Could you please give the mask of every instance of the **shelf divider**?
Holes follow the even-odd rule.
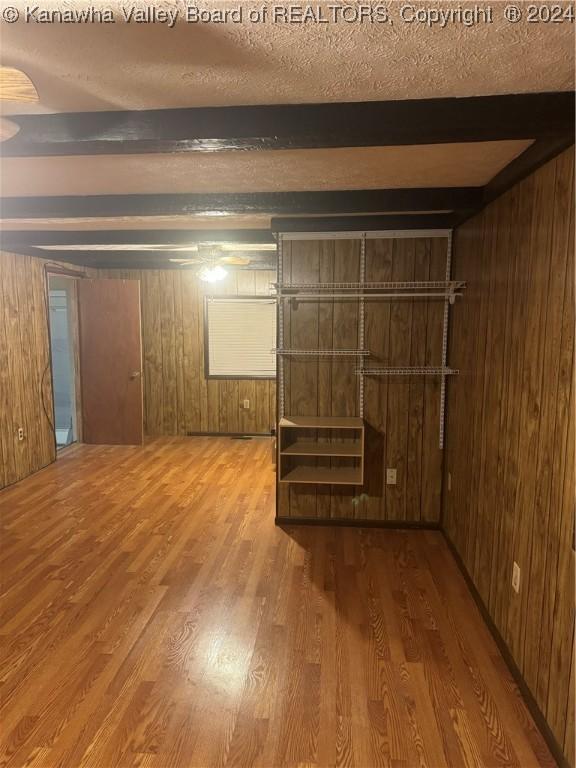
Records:
[[[362,419],[358,417],[313,416],[302,416],[286,417],[281,418],[279,423],[281,428],[310,429],[353,429],[360,430],[364,428],[364,423]]]
[[[364,420],[358,417],[306,416],[287,417],[280,418],[278,441],[278,480],[283,483],[293,483],[362,485],[364,473]],[[319,440],[317,433],[320,430],[332,431],[337,438],[344,437],[339,433],[344,432],[350,439],[341,441]],[[317,459],[339,460],[339,466],[320,466],[307,464],[306,460]]]
[[[362,458],[362,444],[358,441],[345,443],[323,442],[298,440],[280,451],[283,456],[331,457],[349,457]]]
[[[287,472],[284,476],[280,476],[279,481],[283,483],[331,484],[350,485],[362,485],[362,471],[361,467],[319,467],[297,466]]]

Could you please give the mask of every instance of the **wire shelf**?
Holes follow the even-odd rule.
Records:
[[[466,287],[466,281],[460,281],[446,280],[444,281],[408,281],[400,282],[396,281],[380,282],[346,282],[324,283],[306,283],[284,284],[274,283],[273,286],[279,291],[292,291],[327,290],[329,291],[338,290],[362,291],[383,289],[390,290],[399,290],[403,291],[416,290],[440,290],[451,291]]]
[[[356,375],[372,376],[401,376],[422,375],[439,376],[454,375],[459,373],[458,369],[446,367],[374,367],[370,368],[357,369]]]
[[[438,299],[453,302],[455,298],[463,295],[459,292],[452,291],[437,293],[439,292],[426,291],[424,292],[401,292],[379,293],[380,292],[344,293],[329,292],[321,293],[307,293],[309,292],[279,294],[276,298],[280,301],[319,301],[339,299],[358,301],[381,299],[390,299],[396,301],[410,299]]]
[[[279,355],[296,356],[310,356],[314,357],[327,356],[343,356],[366,357],[371,354],[369,350],[353,349],[338,349],[316,350],[279,349],[273,350],[273,352]]]

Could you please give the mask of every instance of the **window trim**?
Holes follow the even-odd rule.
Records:
[[[214,295],[204,295],[204,306],[203,319],[204,331],[203,335],[204,343],[204,376],[205,380],[236,381],[275,381],[277,378],[277,373],[273,375],[248,376],[244,375],[228,375],[210,374],[209,355],[209,334],[208,311],[208,305],[211,300],[232,300],[236,299],[254,301],[264,301],[275,303],[275,295],[261,294],[257,295],[237,294],[214,294]]]

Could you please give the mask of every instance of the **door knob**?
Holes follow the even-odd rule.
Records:
[[[130,376],[131,379],[135,379],[141,376],[141,371],[133,371]]]

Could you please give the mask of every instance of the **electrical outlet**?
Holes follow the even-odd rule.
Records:
[[[244,399],[243,402],[243,408],[247,410],[250,408],[250,403],[249,399]]]
[[[519,565],[515,562],[513,563],[512,586],[513,590],[517,593],[519,593],[520,587],[520,577],[521,573]]]
[[[397,470],[394,468],[387,468],[386,473],[386,485],[397,485]]]
[[[448,472],[447,475],[447,490],[450,492],[452,489],[452,481],[451,472]]]
[[[24,429],[20,427],[17,432],[19,441],[23,441],[24,439]]]

